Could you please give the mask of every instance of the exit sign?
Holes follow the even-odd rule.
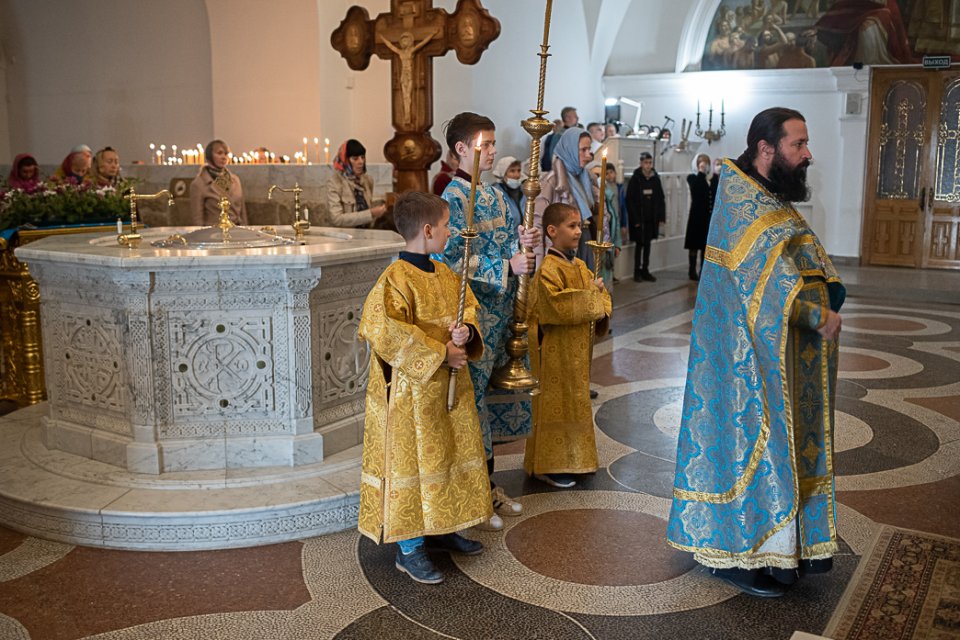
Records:
[[[950,68],[952,61],[951,56],[945,55],[938,56],[924,55],[922,61],[922,66],[926,69],[939,69]]]

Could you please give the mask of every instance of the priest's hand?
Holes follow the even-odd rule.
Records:
[[[536,258],[533,252],[526,253],[522,252],[518,252],[509,260],[511,272],[516,275],[525,275],[534,273],[536,263]]]
[[[824,339],[831,340],[836,340],[839,336],[841,328],[841,315],[829,309],[826,313],[826,317],[824,322],[817,330]]]
[[[458,325],[455,323],[450,323],[449,330],[451,334],[451,340],[456,346],[461,347],[469,340],[470,334],[470,328],[465,325]]]
[[[542,238],[540,229],[536,227],[531,227],[529,230],[521,224],[518,228],[521,246],[532,248],[534,249],[542,244]]]
[[[467,352],[461,347],[459,347],[451,340],[446,343],[446,351],[447,355],[446,360],[449,367],[455,369],[462,369],[467,363]]]

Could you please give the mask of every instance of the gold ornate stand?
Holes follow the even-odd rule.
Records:
[[[46,391],[43,362],[43,350],[40,319],[40,292],[37,284],[30,275],[27,265],[19,261],[13,253],[16,248],[49,236],[82,233],[102,233],[116,231],[114,225],[28,230],[17,231],[10,240],[0,239],[0,399],[11,400],[21,407],[38,403],[46,399]]]
[[[490,384],[497,389],[538,393],[539,381],[526,367],[524,360],[529,348],[528,337],[527,310],[529,275],[520,275],[518,279],[518,287],[514,304],[513,320],[510,325],[511,336],[506,343],[506,350],[510,358],[506,364],[492,373]],[[543,117],[549,112],[543,109],[546,69],[549,52],[549,28],[551,16],[552,0],[546,1],[543,42],[540,46],[540,63],[537,106],[530,112],[534,115],[520,124],[531,137],[530,167],[528,179],[524,182],[523,189],[526,199],[523,223],[526,229],[531,229],[534,225],[535,201],[541,190],[539,175],[541,148],[541,138],[552,130],[553,124]],[[532,253],[532,248],[524,247],[524,253]]]

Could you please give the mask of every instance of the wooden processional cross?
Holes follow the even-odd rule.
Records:
[[[432,6],[432,0],[391,0],[391,11],[370,19],[366,8],[351,6],[345,18],[331,36],[331,44],[346,60],[351,69],[362,70],[368,66],[372,54],[392,62],[392,121],[396,134],[384,147],[385,156],[396,168],[396,192],[428,191],[427,170],[441,155],[441,145],[428,134],[433,124],[433,71],[431,58],[444,55],[453,48],[460,63],[471,65],[478,62],[483,52],[499,36],[500,24],[481,4],[479,0],[459,0],[453,14]]]

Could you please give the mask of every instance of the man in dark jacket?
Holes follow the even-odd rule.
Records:
[[[665,196],[659,176],[653,168],[653,157],[645,152],[640,155],[640,168],[633,173],[628,185],[626,195],[626,203],[629,216],[629,231],[631,240],[635,241],[634,264],[634,280],[638,282],[645,280],[653,282],[657,280],[649,271],[650,252],[652,240],[657,237],[660,224],[665,223]]]

